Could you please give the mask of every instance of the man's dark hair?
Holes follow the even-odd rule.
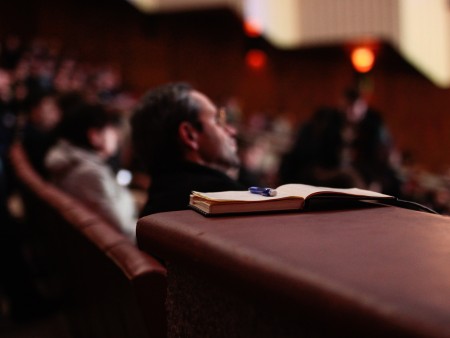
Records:
[[[201,130],[202,126],[198,118],[199,111],[199,107],[196,101],[191,97],[190,93],[194,90],[192,86],[186,83],[179,82],[163,85],[148,92],[143,98],[135,110],[131,120],[133,146],[137,157],[150,173],[168,169],[183,160],[183,155],[181,146],[178,135],[178,129],[180,124],[184,121],[190,122],[196,129]]]
[[[72,144],[82,148],[91,150],[93,147],[90,142],[87,135],[89,129],[102,129],[108,126],[119,126],[121,122],[120,114],[108,110],[103,106],[99,104],[82,103],[78,102],[78,104],[63,112],[63,117],[58,127],[58,135]]]

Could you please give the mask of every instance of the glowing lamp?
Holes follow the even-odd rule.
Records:
[[[248,37],[255,38],[260,36],[262,31],[261,26],[258,22],[250,20],[246,20],[244,23],[244,29],[245,33]]]
[[[353,49],[351,53],[351,58],[352,64],[356,71],[360,72],[361,73],[366,73],[370,71],[373,67],[375,60],[375,54],[373,50],[369,48],[365,47],[360,47]]]
[[[264,52],[260,50],[254,49],[249,51],[248,51],[246,55],[246,64],[250,67],[254,69],[260,69],[264,67],[267,61],[267,57],[265,52]]]

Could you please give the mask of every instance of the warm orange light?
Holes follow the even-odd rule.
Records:
[[[375,55],[372,49],[365,47],[359,47],[355,49],[353,49],[351,55],[351,59],[353,66],[358,72],[363,73],[369,72],[372,68],[374,64],[375,60]]]
[[[247,52],[246,57],[246,64],[250,67],[254,69],[259,69],[264,67],[267,61],[267,58],[266,53],[260,50],[255,49]]]
[[[254,37],[252,38],[259,37],[261,34],[261,30],[262,32],[261,26],[258,22],[250,20],[246,20],[244,23],[244,28],[245,34],[249,37]]]

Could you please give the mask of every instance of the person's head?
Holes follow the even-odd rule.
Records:
[[[76,105],[73,109],[65,111],[61,122],[59,126],[59,136],[75,146],[95,152],[103,158],[109,158],[117,152],[119,145],[120,135],[119,130],[121,122],[121,118],[117,113],[106,110],[102,105],[84,103]]]
[[[43,131],[51,131],[57,126],[60,121],[61,117],[61,110],[59,105],[55,96],[51,94],[47,94],[37,98],[31,103],[29,119],[32,124],[39,129]]]
[[[185,83],[174,83],[161,86],[146,94],[136,109],[131,121],[134,147],[139,158],[143,161],[150,173],[167,169],[183,161],[188,161],[214,168],[225,172],[240,165],[235,137],[236,130],[227,124],[225,111],[218,109],[206,96]]]
[[[11,74],[6,69],[0,68],[0,100],[5,100],[5,101],[10,98],[11,94],[11,85],[12,81]]]
[[[359,89],[351,87],[347,89],[344,94],[345,102],[345,109],[346,117],[349,122],[356,123],[363,119],[366,114],[368,108],[368,104],[359,90]]]

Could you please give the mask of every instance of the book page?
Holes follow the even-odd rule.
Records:
[[[232,191],[210,192],[201,192],[193,191],[192,196],[202,198],[210,201],[221,202],[233,201],[234,202],[253,202],[273,200],[278,200],[295,198],[304,199],[312,195],[318,194],[330,195],[343,194],[357,196],[381,198],[392,197],[390,196],[375,192],[356,188],[345,189],[321,187],[299,184],[286,184],[276,188],[277,193],[276,196],[270,197],[250,193],[249,191]]]
[[[322,187],[300,184],[288,184],[277,187],[277,196],[299,196],[305,198],[312,195],[317,194],[322,194],[326,195],[331,194],[344,194],[358,196],[363,196],[381,198],[387,198],[391,196],[368,190],[361,189],[357,188],[348,188],[344,189],[336,188]]]

